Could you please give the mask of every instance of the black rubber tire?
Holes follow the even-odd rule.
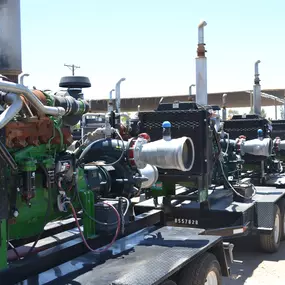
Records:
[[[219,263],[215,256],[211,253],[205,253],[200,257],[196,259],[185,267],[181,271],[178,275],[177,284],[180,285],[204,285],[206,281],[207,276],[210,271],[214,271],[216,274],[218,282],[218,285],[222,285],[222,279],[221,268]]]
[[[278,204],[279,204],[280,211],[281,215],[281,234],[280,239],[281,241],[285,240],[285,229],[284,225],[285,215],[285,199],[282,198]]]
[[[276,215],[279,215],[279,236],[277,244],[274,239],[274,228],[270,234],[260,234],[260,244],[261,250],[267,253],[273,253],[278,251],[280,245],[281,229],[281,214],[279,206],[275,204],[274,207],[274,222],[275,220]]]
[[[177,285],[174,281],[170,280],[167,280],[162,283],[159,285]]]

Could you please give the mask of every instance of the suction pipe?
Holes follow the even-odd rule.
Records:
[[[261,90],[259,74],[258,66],[261,61],[259,60],[258,59],[255,63],[255,74],[253,90],[253,110],[255,114],[260,115],[261,115]]]
[[[204,27],[208,24],[204,21],[198,25],[198,45],[197,49],[196,66],[196,103],[202,105],[206,105],[208,104],[207,83],[207,59],[205,55],[206,51],[205,49],[204,36]]]

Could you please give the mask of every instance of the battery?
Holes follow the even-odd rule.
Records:
[[[234,201],[243,203],[250,202],[254,191],[253,187],[254,187],[252,183],[241,181],[242,182],[237,182],[237,183],[233,185],[233,187],[237,193],[234,192],[233,195],[233,199]],[[242,196],[244,197],[241,197]]]

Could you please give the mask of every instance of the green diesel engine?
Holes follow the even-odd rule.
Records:
[[[81,116],[89,110],[88,104],[83,99],[75,99],[67,92],[63,95],[51,94],[38,90],[31,91],[21,85],[5,82],[0,82],[2,112],[0,116],[1,136],[0,142],[1,154],[1,183],[0,215],[2,220],[1,227],[2,239],[7,231],[7,239],[11,240],[33,236],[41,232],[45,224],[52,220],[59,219],[69,214],[62,206],[62,199],[66,196],[74,198],[74,173],[76,172],[73,155],[66,150],[72,143],[71,127],[79,122]],[[7,220],[7,224],[3,221]]]

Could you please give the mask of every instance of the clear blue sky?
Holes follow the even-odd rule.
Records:
[[[122,97],[126,97],[186,94],[191,83],[195,83],[195,61],[197,41],[197,26],[202,19],[207,21],[208,25],[205,29],[205,37],[208,61],[208,92],[251,89],[253,84],[254,62],[259,59],[261,60],[260,68],[262,88],[285,88],[285,60],[284,56],[285,44],[284,30],[285,26],[285,0],[241,0],[237,1],[223,0],[194,1],[190,0],[33,0],[22,0],[21,8],[22,22],[22,36],[23,70],[32,74],[26,82],[30,85],[35,85],[39,88],[56,88],[60,77],[71,72],[62,64],[70,62],[81,66],[76,74],[89,76],[92,82],[92,88],[85,92],[88,98],[103,98],[108,96],[109,91],[121,77],[126,77],[126,81],[122,83]]]

